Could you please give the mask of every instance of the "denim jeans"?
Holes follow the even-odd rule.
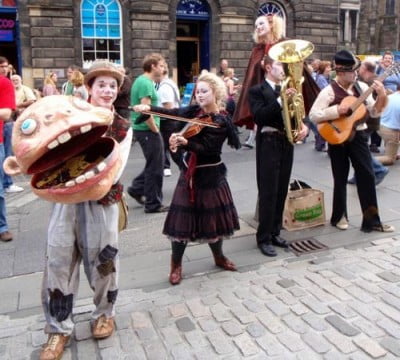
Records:
[[[4,195],[4,191],[3,184],[4,176],[5,174],[2,166],[1,165],[0,174],[1,177],[0,182],[0,233],[2,233],[8,230],[8,227],[6,217],[6,207]],[[0,163],[3,164],[5,157],[4,145],[0,143]]]
[[[14,123],[15,122],[11,121],[9,122],[5,122],[4,125],[3,129],[4,153],[4,158],[8,157],[13,155],[12,148],[12,132]],[[10,187],[13,183],[12,177],[4,173],[2,181],[3,186],[3,189]]]

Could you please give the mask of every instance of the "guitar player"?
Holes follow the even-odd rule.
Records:
[[[349,140],[340,144],[328,144],[328,149],[334,181],[333,208],[330,223],[341,230],[349,229],[346,199],[346,189],[351,160],[357,180],[357,190],[362,212],[362,218],[361,231],[368,232],[374,231],[387,232],[394,232],[394,226],[382,224],[379,216],[375,184],[375,179],[371,161],[371,156],[368,146],[368,135],[366,131],[367,127],[365,123],[360,122],[355,129],[354,136]],[[350,106],[347,101],[341,101],[348,96],[360,97],[354,85],[356,80],[356,71],[360,65],[360,61],[350,52],[346,50],[341,50],[334,55],[334,69],[337,73],[334,81],[320,92],[309,113],[310,119],[315,123],[338,119],[349,115]],[[375,80],[372,87],[378,95],[375,101],[370,94],[366,99],[365,104],[370,116],[375,117],[379,116],[388,101],[383,84],[379,81]],[[360,82],[359,84],[363,92],[369,89],[367,85]]]

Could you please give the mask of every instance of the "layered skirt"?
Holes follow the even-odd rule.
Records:
[[[172,240],[183,241],[213,242],[222,238],[231,236],[235,230],[239,230],[239,221],[236,209],[234,205],[232,195],[226,177],[226,166],[222,163],[218,165],[202,167],[197,168],[192,180],[192,190],[190,186],[190,181],[186,176],[186,170],[182,171],[175,190],[170,208],[165,221],[163,232],[166,235]],[[194,202],[191,201],[191,190],[194,191]]]

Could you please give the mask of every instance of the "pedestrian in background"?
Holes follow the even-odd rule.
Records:
[[[58,78],[57,73],[53,72],[54,71],[49,71],[45,77],[43,85],[42,94],[44,96],[57,95],[60,93],[57,88],[57,82]]]

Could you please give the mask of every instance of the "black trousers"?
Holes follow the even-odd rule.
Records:
[[[282,225],[282,217],[289,184],[293,161],[293,145],[289,143],[285,135],[281,133],[274,132],[270,133],[261,133],[259,130],[256,137],[256,151],[257,181],[259,197],[259,223],[256,236],[258,243],[270,243],[272,235],[279,235]]]
[[[135,136],[141,147],[146,161],[145,167],[137,177],[133,179],[131,184],[132,192],[139,195],[143,195],[146,197],[145,204],[145,210],[157,210],[162,204],[163,167],[164,163],[164,150],[163,141],[160,133],[155,133],[151,131],[135,131]]]
[[[329,145],[328,149],[331,161],[331,165],[334,181],[333,207],[331,219],[331,224],[335,225],[344,215],[347,219],[347,181],[349,172],[350,162],[354,168],[358,195],[363,215],[361,229],[369,231],[374,225],[380,225],[380,220],[378,210],[374,172],[372,166],[372,161],[370,152],[368,146],[368,135],[367,131],[357,131],[352,141],[337,145]]]

